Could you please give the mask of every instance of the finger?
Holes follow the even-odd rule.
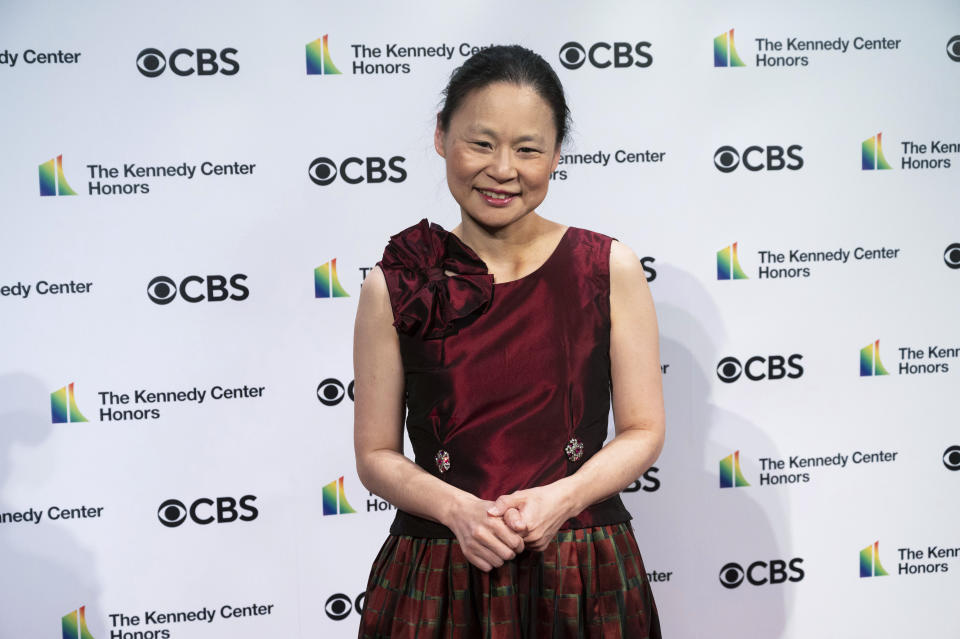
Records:
[[[501,520],[497,522],[500,524],[491,531],[486,531],[486,534],[476,536],[475,539],[481,543],[490,551],[503,561],[506,561],[514,558],[516,554],[510,544],[505,542],[501,537],[515,536],[515,534],[508,530]]]
[[[493,529],[498,538],[516,553],[522,552],[525,546],[522,536],[513,531],[503,520],[499,520],[499,525],[495,525]],[[512,508],[509,512],[516,512]]]
[[[505,561],[497,552],[487,547],[481,547],[477,549],[475,554],[485,562],[488,566],[487,571],[492,570],[493,568],[502,566]]]
[[[503,565],[504,559],[502,559],[498,553],[493,550],[485,539],[483,534],[474,535],[467,548],[464,549],[466,556],[468,548],[470,553],[479,563],[471,562],[485,571],[488,571],[495,567]],[[485,564],[482,568],[480,563]]]
[[[507,510],[512,507],[519,507],[521,501],[514,495],[503,495],[498,498],[492,507],[489,508],[487,512],[492,515],[497,516],[501,516]]]
[[[521,535],[526,532],[527,528],[518,509],[514,508],[510,508],[504,513],[503,518],[504,522],[513,530]]]
[[[484,572],[489,572],[492,568],[490,564],[486,561],[480,557],[471,553],[466,553],[465,551],[464,555],[469,562],[470,563],[479,569]]]

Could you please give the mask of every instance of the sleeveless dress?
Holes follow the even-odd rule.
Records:
[[[385,276],[398,335],[405,378],[406,425],[418,466],[448,483],[489,501],[517,490],[548,484],[575,472],[604,445],[610,404],[609,236],[569,226],[553,253],[537,270],[517,280],[495,284],[484,261],[457,236],[424,219],[390,238],[379,265]],[[618,494],[566,521],[544,553],[528,550],[486,574],[467,561],[453,533],[447,527],[399,510],[370,571],[359,638],[591,638],[656,639],[661,636],[657,611],[627,512]]]

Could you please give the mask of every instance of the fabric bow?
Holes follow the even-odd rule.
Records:
[[[395,316],[394,326],[403,333],[419,336],[423,339],[434,339],[457,332],[456,321],[477,312],[482,313],[488,308],[493,296],[493,276],[479,256],[455,235],[424,218],[417,224],[391,237],[380,264],[392,291],[402,292],[393,301]]]

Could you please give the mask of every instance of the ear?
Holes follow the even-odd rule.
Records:
[[[435,150],[440,156],[445,158],[445,153],[443,144],[444,140],[444,132],[441,123],[440,115],[438,112],[434,140]]]

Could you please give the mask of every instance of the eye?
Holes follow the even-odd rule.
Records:
[[[714,163],[717,169],[726,173],[731,172],[736,169],[740,161],[739,153],[731,146],[722,146],[715,152],[714,159]]]
[[[950,446],[944,451],[943,458],[943,462],[946,468],[952,471],[960,470],[960,446]]]
[[[320,402],[327,406],[332,406],[340,403],[345,395],[344,386],[340,381],[334,378],[329,378],[322,381],[317,388],[317,396]]]
[[[539,153],[542,152],[538,149],[531,147],[522,147],[518,150],[522,153]]]
[[[349,597],[340,593],[336,593],[328,598],[325,604],[325,611],[328,617],[335,620],[341,620],[349,616],[352,609],[352,603]]]
[[[483,141],[473,141],[472,144],[479,147],[484,148],[492,148],[492,146],[489,142]]]
[[[742,372],[742,366],[736,358],[732,357],[725,357],[717,364],[717,375],[724,383],[731,383],[737,380],[740,376]]]
[[[335,163],[328,158],[320,157],[312,161],[308,170],[308,174],[310,178],[315,184],[323,186],[331,183],[337,178],[337,168]]]
[[[571,41],[562,46],[559,53],[559,57],[562,65],[568,69],[577,69],[581,67],[586,60],[586,52],[583,46],[576,42]]]
[[[744,573],[742,568],[739,564],[733,563],[728,563],[722,567],[719,576],[720,581],[723,586],[730,589],[735,588],[741,584],[744,578]]]
[[[177,290],[175,282],[171,278],[164,276],[157,276],[148,283],[148,296],[155,303],[163,305],[170,303],[175,298]]]
[[[172,499],[163,502],[158,509],[158,518],[163,525],[169,527],[176,527],[183,523],[186,518],[187,513],[186,508],[183,503],[178,500]]]
[[[947,266],[953,269],[960,269],[960,243],[953,243],[946,247],[944,254],[944,261]]]
[[[141,51],[138,55],[136,62],[139,71],[144,75],[148,77],[154,77],[158,76],[165,70],[166,64],[166,59],[162,52],[153,48],[148,48]]]

